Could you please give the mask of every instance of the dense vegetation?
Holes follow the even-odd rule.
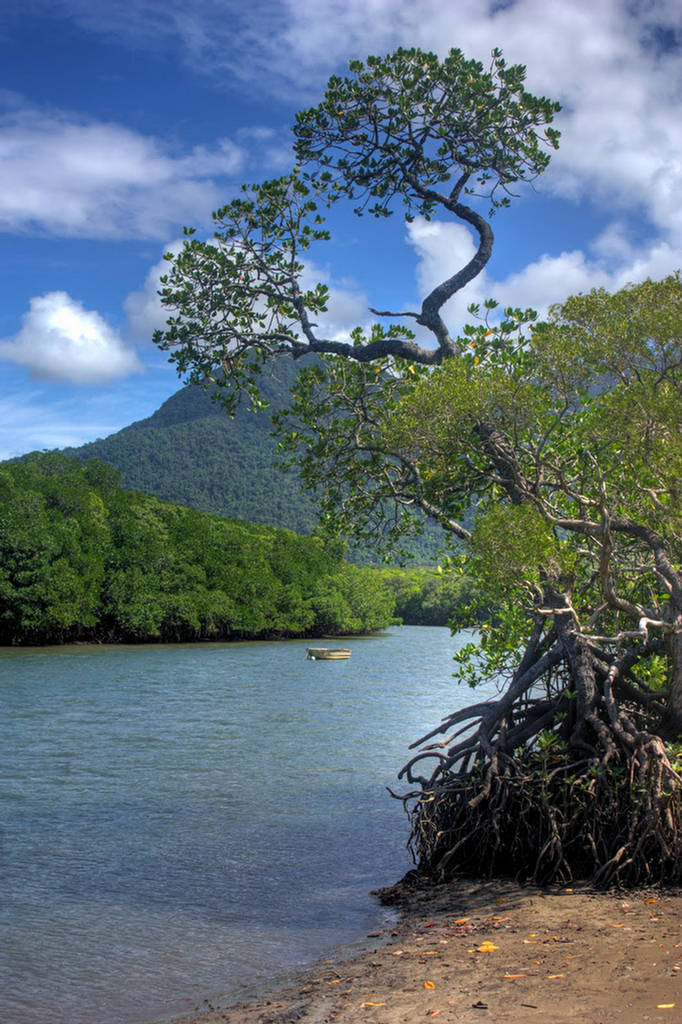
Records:
[[[64,454],[82,461],[96,457],[119,471],[123,488],[155,495],[163,500],[241,520],[289,529],[299,534],[312,535],[318,526],[319,514],[309,494],[303,493],[298,468],[282,468],[268,413],[279,410],[287,403],[296,372],[294,360],[283,356],[263,379],[263,397],[269,409],[251,409],[246,401],[238,405],[230,419],[201,386],[188,386],[175,393],[151,416],[102,439],[74,448],[64,449]],[[412,537],[405,545],[411,561],[428,562],[443,543],[443,532],[432,526],[424,536]],[[381,561],[375,545],[367,543],[347,554],[350,560],[362,565]]]
[[[483,605],[479,589],[472,575],[439,566],[438,568],[410,567],[375,569],[376,573],[384,580],[392,592],[395,602],[394,613],[404,624],[431,626],[472,626],[488,615],[489,609]]]
[[[246,524],[163,502],[154,497],[122,490],[116,471],[96,460],[81,463],[52,452],[0,466],[0,644],[55,643],[80,640],[163,641],[311,636],[369,632],[387,626],[393,618],[394,599],[389,587],[372,570],[343,563],[340,545],[326,544],[317,537],[298,537],[290,531]]]
[[[417,509],[457,537],[495,616],[461,658],[462,674],[473,683],[493,677],[503,692],[443,718],[402,771],[413,825],[413,846],[421,868],[444,878],[455,872],[512,873],[545,881],[581,876],[603,885],[682,880],[682,776],[677,769],[682,735],[682,446],[682,284],[680,276],[569,298],[541,325],[535,312],[508,307],[500,317],[493,299],[468,308],[473,320],[454,336],[446,323],[448,301],[483,271],[495,241],[489,218],[544,171],[560,136],[550,125],[559,105],[526,92],[524,67],[509,67],[496,49],[487,68],[452,49],[445,57],[403,48],[392,54],[351,62],[348,78],[332,77],[319,104],[296,115],[292,172],[277,180],[243,186],[242,194],[214,214],[216,234],[206,242],[189,235],[182,251],[171,256],[160,294],[170,318],[154,340],[192,381],[215,375],[229,409],[240,391],[258,395],[260,370],[284,351],[322,356],[322,362],[301,373],[289,411],[277,421],[307,484],[319,490],[325,526],[397,540],[412,529]],[[354,327],[344,340],[325,327],[329,287],[310,282],[308,250],[330,238],[322,211],[344,200],[360,215],[444,218],[471,229],[476,251],[462,267],[444,266],[440,281],[416,304],[375,311],[373,324]]]
[[[277,466],[277,445],[272,435],[269,417],[265,411],[250,409],[245,402],[237,407],[233,418],[227,418],[205,390],[197,386],[183,388],[166,401],[152,416],[134,423],[110,436],[63,452],[81,460],[97,458],[120,471],[122,486],[196,509],[250,522],[282,527],[300,534],[313,534],[318,522],[318,515],[309,497],[302,494],[297,470],[284,471]],[[265,398],[273,409],[279,409],[295,377],[293,360],[283,358],[265,380]]]

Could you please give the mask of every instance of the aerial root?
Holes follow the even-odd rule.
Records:
[[[682,801],[678,784],[668,779],[662,756],[639,750],[637,759],[622,754],[607,765],[593,758],[560,763],[556,755],[499,758],[500,764],[482,773],[480,764],[466,777],[452,778],[411,797],[412,850],[421,870],[443,880],[455,874],[477,876],[512,876],[542,884],[588,878],[600,887],[682,881]]]

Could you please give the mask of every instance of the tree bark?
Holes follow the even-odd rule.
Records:
[[[669,689],[664,726],[667,732],[672,736],[682,738],[682,611],[676,609],[671,632],[668,639],[670,672]]]

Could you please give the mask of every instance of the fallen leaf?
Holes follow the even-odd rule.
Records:
[[[423,984],[425,989],[431,990],[436,988],[434,982],[426,980]]]
[[[655,898],[648,898],[643,902],[650,904],[654,904],[658,902],[659,901]]]
[[[331,985],[340,984],[340,979],[332,979],[334,980],[330,980],[326,981],[326,984]]]
[[[494,951],[500,948],[496,945],[486,940],[481,946],[477,947],[477,951],[486,953]]]
[[[384,1002],[363,1002],[360,1007],[379,1007],[388,1005]]]
[[[573,893],[574,890],[571,888],[566,888],[565,891],[567,893]]]
[[[564,978],[566,974],[560,973],[558,974],[551,974],[547,976],[549,979],[553,979]]]
[[[507,973],[502,976],[506,979],[514,979],[523,978],[527,976],[526,974],[511,974]]]
[[[454,923],[458,925],[464,924],[465,923],[469,921],[471,919],[468,917],[464,917],[462,918],[456,919]]]
[[[430,1010],[427,1014],[427,1016],[436,1016],[440,1014],[442,1010],[438,1009]]]
[[[425,923],[424,926],[426,928],[435,927],[437,923],[433,922],[427,922],[429,923]]]
[[[667,1009],[674,1008],[676,1004],[674,1003],[667,1003],[663,1004],[657,1004],[656,1008],[659,1009]]]

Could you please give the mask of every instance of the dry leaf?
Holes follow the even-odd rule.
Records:
[[[526,974],[511,974],[507,973],[502,976],[506,979],[514,979],[523,978],[527,976]]]
[[[379,1007],[388,1005],[384,1002],[363,1002],[360,1007]]]
[[[326,981],[326,984],[331,985],[340,984],[340,979],[332,979],[334,980],[330,980]]]
[[[674,1003],[667,1003],[663,1004],[657,1004],[656,1008],[659,1009],[667,1009],[674,1008],[676,1004]]]
[[[496,945],[486,940],[481,946],[477,947],[477,951],[486,953],[494,951],[500,948]]]
[[[425,989],[431,990],[436,988],[434,982],[426,980],[423,984]]]
[[[566,974],[560,973],[558,974],[553,974],[546,976],[550,979],[553,979],[564,978]]]
[[[454,923],[458,925],[464,924],[470,920],[470,917],[461,917],[463,918],[456,919]]]

